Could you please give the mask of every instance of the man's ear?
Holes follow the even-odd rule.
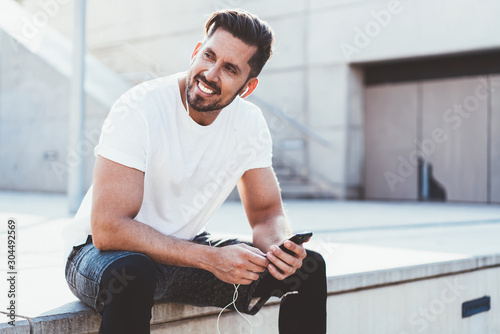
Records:
[[[196,55],[197,55],[201,48],[203,43],[202,42],[198,42],[191,56],[191,64],[194,60]]]
[[[254,77],[250,79],[240,93],[241,98],[244,98],[250,95],[254,91],[258,84],[258,78]]]

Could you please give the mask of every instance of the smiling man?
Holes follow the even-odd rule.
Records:
[[[279,187],[271,164],[272,148],[269,132],[261,112],[256,106],[242,100],[256,89],[260,71],[271,55],[273,33],[267,24],[252,14],[238,9],[215,12],[206,22],[206,38],[195,46],[189,71],[144,83],[131,89],[114,104],[104,125],[99,144],[95,147],[96,159],[93,185],[85,197],[75,218],[64,235],[73,246],[66,265],[66,278],[72,293],[102,315],[100,333],[149,333],[152,307],[155,300],[195,305],[224,307],[233,301],[234,291],[238,288],[238,297],[233,306],[244,313],[255,314],[270,296],[282,297],[279,322],[280,333],[326,333],[326,288],[325,263],[320,255],[290,241],[284,243],[290,254],[277,247],[292,234],[284,214]],[[252,230],[253,243],[245,243],[235,239],[214,240],[205,230],[208,220],[229,195],[236,184]],[[253,298],[259,299],[256,305],[249,306]]]

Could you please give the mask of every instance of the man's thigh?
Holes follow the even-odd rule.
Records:
[[[155,263],[156,279],[155,300],[169,302],[199,306],[209,306],[224,307],[233,301],[236,288],[233,284],[225,283],[208,271],[202,269],[172,266]],[[68,259],[66,267],[66,278],[71,291],[81,300],[98,311],[102,311],[101,302],[104,291],[100,285],[103,273],[114,262],[124,257],[131,256],[148,256],[138,253],[123,251],[116,251],[104,252],[97,250],[90,240],[86,244],[75,247]],[[239,285],[237,292],[236,307],[241,311],[247,313],[250,302],[258,283],[264,277],[263,273],[258,280],[249,285]],[[201,234],[192,241],[215,247],[222,247],[243,242],[236,239],[216,239],[207,234]]]
[[[210,272],[202,269],[171,266],[157,264],[157,289],[155,295],[155,299],[169,302],[199,306],[209,306],[224,307],[231,303],[236,295],[236,307],[241,311],[247,313],[252,296],[258,283],[263,277],[249,285],[240,285],[237,289],[237,294],[235,295],[236,286],[222,281]],[[216,247],[222,247],[235,244],[242,243],[242,241],[235,239],[220,239],[212,238],[207,234],[203,234],[196,237],[193,241],[198,243]]]
[[[117,251],[103,252],[94,247],[90,239],[85,244],[74,247],[67,260],[65,272],[66,279],[70,289],[81,301],[97,310],[99,312],[103,311],[99,301],[106,297],[101,295],[105,293],[100,284],[104,272],[111,264],[118,260],[128,256],[139,256],[147,258],[145,255],[126,251]],[[120,277],[121,273],[116,273],[117,280],[127,279]]]

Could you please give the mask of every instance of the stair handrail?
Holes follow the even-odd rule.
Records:
[[[334,146],[331,142],[303,123],[286,114],[285,112],[263,99],[254,95],[252,95],[246,98],[262,106],[267,110],[280,119],[286,121],[300,132],[307,137],[324,146],[328,147],[332,147]]]

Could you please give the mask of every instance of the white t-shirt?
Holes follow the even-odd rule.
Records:
[[[135,219],[165,234],[185,239],[191,239],[202,230],[207,221],[225,200],[246,170],[271,166],[272,146],[270,134],[262,113],[258,107],[238,97],[220,113],[213,123],[207,126],[201,126],[188,115],[182,103],[178,81],[179,74],[142,83],[125,93],[113,106],[103,126],[100,139],[94,153],[115,162],[144,172],[144,189],[142,206]],[[83,244],[90,233],[90,219],[92,187],[88,191],[75,217],[63,234],[68,246]]]

